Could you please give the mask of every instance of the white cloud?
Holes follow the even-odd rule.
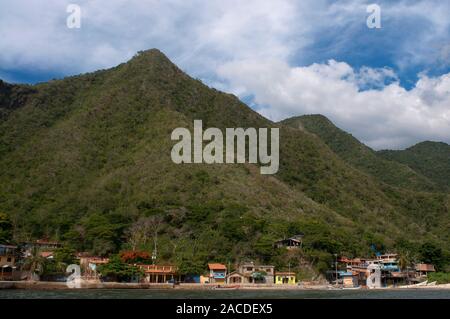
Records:
[[[190,74],[224,90],[252,96],[263,114],[274,119],[307,113],[322,113],[332,118],[340,126],[375,147],[400,147],[428,138],[449,141],[448,94],[448,76],[433,78],[422,75],[414,90],[406,91],[397,82],[397,75],[389,68],[362,68],[356,71],[346,63],[333,61],[300,67],[309,63],[322,48],[314,48],[323,38],[333,44],[324,46],[332,54],[370,44],[370,40],[355,44],[354,39],[368,31],[365,26],[366,6],[370,1],[348,0],[341,1],[321,0],[300,1],[294,0],[228,0],[191,0],[46,0],[0,0],[2,4],[0,15],[0,72],[15,70],[51,73],[75,74],[113,66],[130,58],[136,51],[156,47],[162,50],[176,63]],[[433,59],[443,67],[448,66],[449,25],[449,7],[445,1],[380,1],[382,12],[382,24],[395,45],[395,52],[385,52],[396,57],[395,66],[401,69],[417,64],[427,64]],[[66,24],[68,3],[78,3],[82,10],[82,29],[67,29]],[[379,90],[359,91],[368,87],[375,87]]]
[[[424,139],[441,140],[448,141],[450,136],[450,73],[432,79],[422,74],[414,89],[407,91],[395,81],[378,89],[360,90],[361,83],[383,83],[386,78],[395,79],[396,75],[390,69],[371,69],[366,67],[356,71],[346,63],[331,60],[324,64],[315,64],[305,67],[291,67],[285,63],[274,60],[258,61],[245,60],[225,64],[219,70],[219,75],[237,88],[236,92],[242,96],[253,94],[257,104],[265,106],[260,112],[275,121],[301,114],[321,113],[329,117],[341,127],[346,128],[369,145],[377,149],[390,147],[399,148],[407,146]]]
[[[256,58],[269,56],[285,59],[302,45],[303,31],[307,26],[296,29],[290,28],[302,22],[298,4],[292,0],[266,1],[251,0],[247,1],[232,0],[228,1],[174,0],[165,1],[159,0],[144,1],[138,0],[123,1],[119,0],[98,1],[86,0],[50,0],[45,2],[37,0],[17,0],[3,4],[0,13],[0,64],[5,68],[39,68],[45,70],[63,70],[67,72],[81,72],[115,65],[126,60],[136,51],[156,47],[162,50],[183,67],[197,73],[212,73],[217,65],[226,60],[252,57]],[[78,29],[67,29],[66,24],[66,6],[73,1],[81,6],[82,27]],[[295,41],[289,37],[296,35]]]

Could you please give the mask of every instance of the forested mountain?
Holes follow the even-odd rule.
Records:
[[[303,128],[310,132],[315,134],[321,138],[334,152],[347,162],[360,170],[376,177],[386,183],[391,185],[419,191],[439,191],[440,187],[427,177],[400,162],[381,157],[373,150],[359,141],[350,134],[338,128],[328,119],[322,115],[305,115],[284,120],[282,123],[289,126]]]
[[[415,145],[405,150],[397,151],[385,150],[377,152],[379,156],[389,160],[398,162],[408,166],[418,172],[444,189],[449,190],[450,188],[450,145],[442,142],[435,142],[427,141]]]
[[[298,127],[289,122],[274,123],[255,112],[232,95],[219,92],[189,77],[157,50],[149,50],[138,54],[128,62],[110,69],[29,86],[0,83],[0,211],[7,214],[12,224],[12,240],[17,241],[46,237],[62,241],[76,249],[105,254],[130,247],[130,230],[145,217],[158,220],[158,258],[168,262],[198,266],[210,261],[225,262],[250,259],[273,263],[282,268],[292,256],[287,252],[274,250],[273,241],[301,232],[305,234],[302,256],[322,271],[329,267],[334,253],[350,255],[371,254],[371,244],[383,250],[406,249],[417,251],[424,242],[431,242],[445,251],[449,249],[450,238],[449,197],[429,175],[403,164],[378,157],[376,153],[352,140],[343,150],[352,149],[355,143],[360,149],[354,161],[311,126]],[[202,119],[204,127],[280,127],[280,171],[274,176],[262,176],[256,164],[174,164],[169,156],[172,147],[171,132],[178,127],[192,128],[194,119]],[[138,243],[142,249],[153,250],[151,242]],[[375,167],[364,167],[365,160],[373,161]],[[394,181],[387,175],[395,173]]]

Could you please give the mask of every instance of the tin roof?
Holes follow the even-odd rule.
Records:
[[[176,271],[177,270],[175,266],[167,265],[145,265],[139,264],[141,265],[136,265],[140,268],[146,273],[151,274],[174,274]]]
[[[434,265],[430,264],[416,264],[415,268],[417,271],[434,272],[435,270]]]
[[[294,276],[297,274],[294,272],[277,272],[276,271],[275,276]]]
[[[208,266],[209,269],[212,270],[227,270],[227,267],[225,265],[218,263],[209,263]]]

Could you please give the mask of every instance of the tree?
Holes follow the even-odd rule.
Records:
[[[148,253],[144,251],[124,251],[120,253],[120,257],[123,262],[131,264],[140,263],[146,263],[150,262],[151,259],[149,253]]]
[[[54,251],[54,259],[57,265],[58,269],[65,271],[68,265],[77,263],[76,262],[74,249],[73,251],[72,249],[65,247],[61,248],[59,248]]]
[[[142,217],[137,220],[128,230],[128,241],[130,244],[133,251],[135,251],[139,246],[143,246],[147,244],[150,238],[152,238],[154,248],[153,255],[155,259],[157,255],[157,247],[158,235],[162,226],[164,221],[161,215],[155,215],[148,217]]]
[[[33,247],[30,254],[25,260],[24,265],[24,269],[28,271],[30,273],[29,274],[28,278],[32,280],[36,275],[41,275],[45,269],[46,259],[41,256],[41,252],[40,251],[37,247]]]
[[[12,239],[12,224],[7,214],[3,213],[0,212],[0,243],[7,243],[11,241]]]
[[[205,264],[201,258],[191,256],[190,258],[186,258],[184,257],[180,258],[177,264],[178,273],[182,275],[186,275],[203,274],[205,270]]]
[[[431,242],[426,242],[421,246],[420,250],[420,254],[422,262],[432,264],[435,266],[438,271],[442,269],[444,267],[445,263],[445,258],[442,249],[435,244]]]
[[[145,246],[147,244],[149,236],[150,236],[150,231],[149,226],[147,221],[147,217],[142,217],[137,220],[137,221],[133,223],[126,233],[128,237],[128,242],[130,245],[132,250],[135,251],[141,246]]]
[[[410,256],[408,252],[401,252],[403,253],[399,253],[398,260],[398,264],[400,269],[403,270],[407,269],[412,263]]]
[[[126,263],[122,261],[122,259],[117,255],[112,256],[107,264],[99,266],[98,272],[105,277],[111,277],[117,281],[129,281],[134,277],[143,275],[143,271],[139,268],[135,266]]]

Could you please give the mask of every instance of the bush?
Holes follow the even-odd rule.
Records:
[[[438,272],[436,273],[432,273],[428,274],[428,281],[431,282],[437,281],[438,284],[445,284],[450,283],[450,273]]]
[[[116,256],[111,257],[109,262],[105,265],[101,265],[98,270],[101,275],[105,277],[108,277],[120,282],[123,281],[130,281],[133,277],[138,276],[143,276],[143,271],[137,267],[128,264],[122,261],[122,259],[118,255],[114,255]]]

